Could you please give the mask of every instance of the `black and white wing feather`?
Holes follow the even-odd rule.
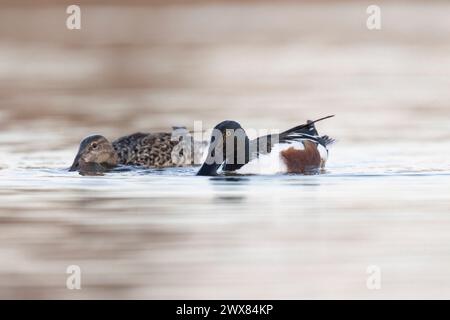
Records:
[[[261,137],[250,141],[250,159],[257,158],[261,154],[265,154],[270,153],[274,145],[280,143],[284,143],[303,142],[301,141],[309,140],[319,144],[325,147],[335,142],[335,140],[326,135],[320,136],[317,131],[314,124],[318,122],[335,116],[331,115],[312,121],[308,120],[306,124],[300,125],[285,131],[279,134],[274,134]]]

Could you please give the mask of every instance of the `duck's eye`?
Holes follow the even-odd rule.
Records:
[[[227,130],[226,132],[226,136],[229,136],[227,137],[231,136],[232,133],[231,130]]]
[[[98,144],[94,142],[94,144],[93,142],[91,146],[92,148],[93,149],[97,149],[98,148]]]

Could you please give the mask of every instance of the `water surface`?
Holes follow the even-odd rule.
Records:
[[[332,150],[328,168],[324,174],[307,176],[298,175],[199,177],[194,175],[197,168],[141,169],[108,173],[104,176],[87,177],[65,171],[71,160],[71,153],[40,154],[23,161],[21,165],[9,164],[0,171],[0,229],[2,263],[0,277],[3,297],[74,298],[278,298],[345,297],[430,297],[449,294],[446,270],[450,265],[449,204],[450,170],[439,163],[435,155],[411,160],[408,154],[389,157],[390,147],[352,147],[336,144]],[[66,267],[73,263],[82,268],[82,290],[76,292],[65,289]],[[371,291],[366,288],[366,268],[370,265],[381,266],[383,274],[383,290]],[[360,157],[345,158],[357,150]]]

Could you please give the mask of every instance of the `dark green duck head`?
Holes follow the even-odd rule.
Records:
[[[110,142],[104,137],[100,135],[93,135],[87,137],[81,141],[78,152],[69,171],[83,171],[94,168],[99,171],[98,168],[103,168],[106,170],[114,167],[118,165],[118,156],[111,142]]]
[[[206,159],[196,175],[201,176],[215,176],[222,165],[225,171],[233,171],[238,169],[249,161],[249,139],[245,131],[238,122],[227,120],[220,123],[213,129]]]

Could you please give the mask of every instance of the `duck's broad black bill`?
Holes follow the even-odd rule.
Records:
[[[197,174],[197,176],[216,176],[217,174],[217,170],[220,168],[221,164],[210,164],[204,163],[199,170]]]

